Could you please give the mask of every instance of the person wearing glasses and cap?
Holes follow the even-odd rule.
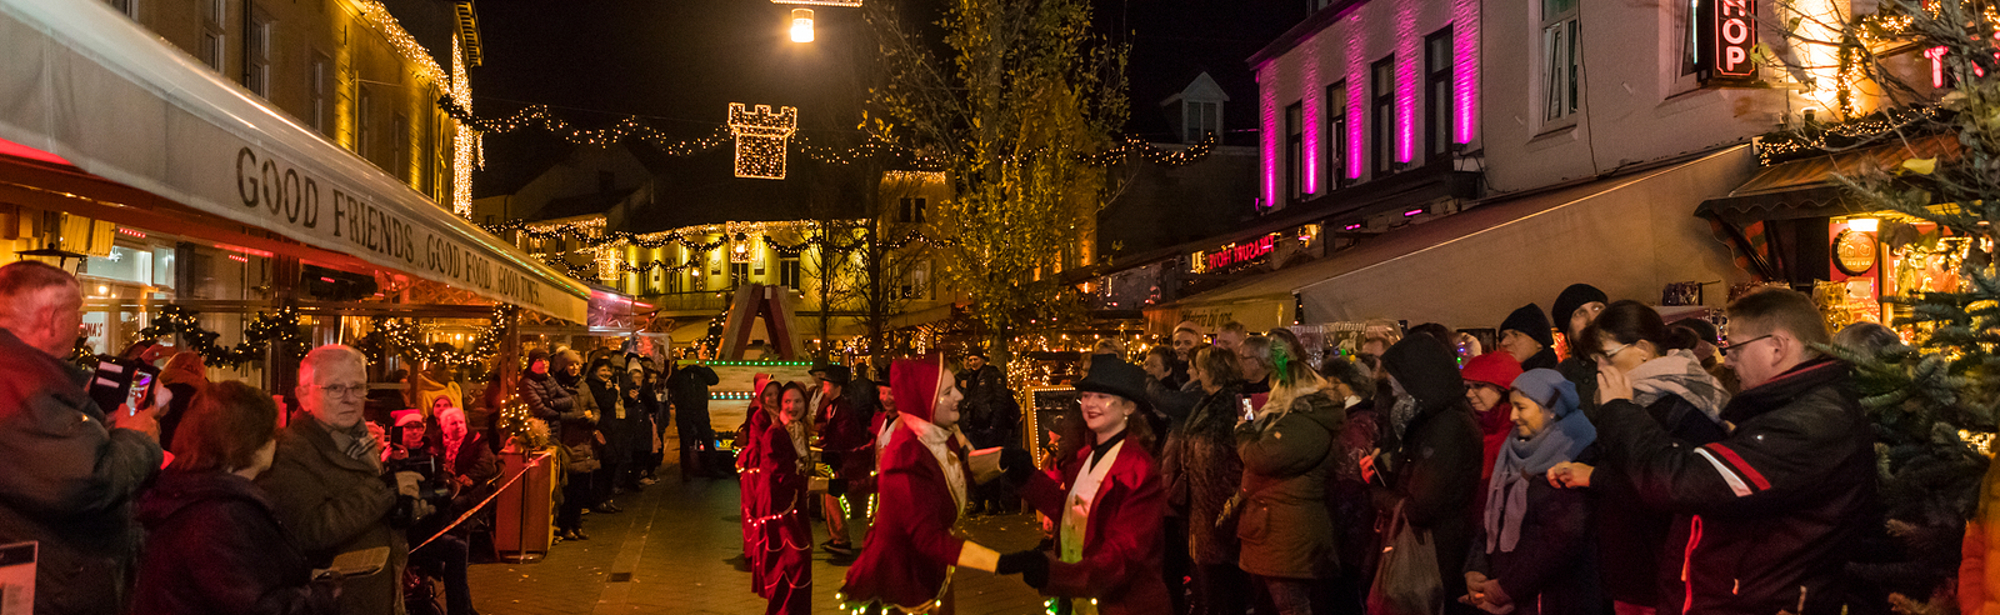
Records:
[[[951,580],[957,567],[994,572],[999,558],[997,551],[960,537],[953,529],[966,510],[973,481],[968,444],[956,428],[962,395],[940,354],[923,358],[897,361],[891,366],[891,388],[896,412],[885,427],[889,439],[880,451],[875,487],[881,501],[873,524],[837,598],[850,608],[881,605],[905,613],[951,613],[953,599]],[[1018,477],[1032,470],[1024,451],[1009,465]]]
[[[1034,508],[1059,522],[1057,553],[1022,551],[1000,556],[996,572],[1019,575],[1044,595],[1069,600],[1071,613],[1115,615],[1165,613],[1173,610],[1163,574],[1163,521],[1166,511],[1166,493],[1156,461],[1150,452],[1154,435],[1145,414],[1150,412],[1144,371],[1111,355],[1093,355],[1089,375],[1077,383],[1083,425],[1063,440],[1056,467],[1028,474],[1022,494]]]

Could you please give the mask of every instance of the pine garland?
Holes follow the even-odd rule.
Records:
[[[203,328],[198,321],[198,313],[178,306],[168,305],[160,308],[151,325],[139,331],[142,336],[153,338],[179,335],[189,350],[199,353],[209,366],[226,366],[233,369],[260,359],[271,344],[276,343],[279,351],[292,356],[302,356],[306,348],[306,342],[299,332],[300,325],[297,311],[290,307],[279,308],[275,313],[258,312],[255,318],[246,326],[244,340],[228,348],[217,344],[219,333]]]

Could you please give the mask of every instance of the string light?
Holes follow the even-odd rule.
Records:
[[[418,75],[427,79],[432,84],[444,85],[450,83],[445,72],[431,57],[428,50],[403,28],[386,7],[377,0],[353,0],[359,9],[359,14],[367,24],[384,37],[395,51],[408,63],[416,67]]]
[[[417,325],[405,320],[380,317],[373,319],[375,329],[385,341],[397,348],[397,355],[418,364],[441,363],[457,367],[482,367],[497,354],[501,341],[505,336],[509,313],[515,308],[509,305],[499,305],[494,308],[487,326],[481,328],[463,351],[451,348],[436,349],[422,337]],[[380,345],[370,343],[363,351],[379,362],[384,357]]]
[[[154,316],[152,325],[140,330],[140,334],[148,338],[159,338],[177,334],[189,350],[196,352],[210,365],[238,368],[247,363],[262,359],[265,351],[273,343],[278,344],[277,350],[292,356],[302,356],[307,344],[299,332],[299,316],[294,308],[283,307],[270,314],[259,312],[246,327],[244,340],[230,347],[217,346],[218,333],[204,328],[198,322],[198,313],[173,305],[161,306]]]
[[[735,176],[741,178],[772,179],[783,180],[786,175],[786,157],[789,138],[797,131],[798,111],[795,107],[782,106],[775,112],[767,105],[756,105],[753,110],[742,103],[728,103],[728,125],[735,140]]]
[[[1887,134],[1905,132],[1905,128],[1939,119],[1940,109],[1932,104],[1898,109],[1885,109],[1865,117],[1853,120],[1771,133],[1758,137],[1755,142],[1757,155],[1761,165],[1767,166],[1809,154],[1825,153],[1830,146],[1845,147]]]
[[[454,119],[453,164],[452,168],[453,176],[452,211],[458,216],[468,219],[472,217],[472,168],[474,156],[474,143],[479,138],[477,132],[463,122]],[[452,76],[449,92],[450,99],[459,107],[470,113],[472,105],[471,95],[465,60],[459,37],[453,37]]]

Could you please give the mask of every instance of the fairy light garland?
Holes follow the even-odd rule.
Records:
[[[486,326],[481,328],[464,350],[435,348],[423,338],[418,326],[406,320],[377,317],[373,320],[375,329],[383,339],[396,348],[398,356],[419,364],[430,363],[441,363],[457,367],[473,367],[484,366],[486,362],[496,355],[507,331],[508,316],[515,308],[510,305],[496,305]],[[371,360],[382,361],[384,353],[379,345],[371,344],[363,351],[370,355]]]
[[[1756,139],[1755,148],[1761,166],[1767,166],[1811,154],[1823,153],[1830,147],[1847,147],[1883,135],[1900,132],[1912,126],[1939,119],[1940,110],[1937,106],[1926,105],[1894,109],[1885,109],[1869,116],[1851,121],[1815,126],[1805,130],[1790,130],[1765,134]]]
[[[275,343],[279,351],[295,356],[303,355],[307,345],[305,340],[299,333],[299,315],[293,307],[283,307],[272,313],[259,312],[245,328],[244,340],[228,347],[217,345],[219,333],[203,328],[198,321],[198,313],[179,306],[165,305],[154,316],[152,325],[140,330],[141,335],[150,338],[178,335],[189,350],[197,352],[211,365],[235,368],[263,358],[265,351]]]
[[[443,85],[450,83],[446,73],[430,56],[428,50],[403,28],[386,7],[377,0],[353,0],[363,21],[385,38],[393,49],[407,62],[417,67],[418,74],[434,84]]]

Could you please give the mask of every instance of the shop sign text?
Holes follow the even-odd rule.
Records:
[[[1269,254],[1275,249],[1276,234],[1270,234],[1252,242],[1229,246],[1205,255],[1207,271],[1224,269],[1234,265],[1249,262]]]

